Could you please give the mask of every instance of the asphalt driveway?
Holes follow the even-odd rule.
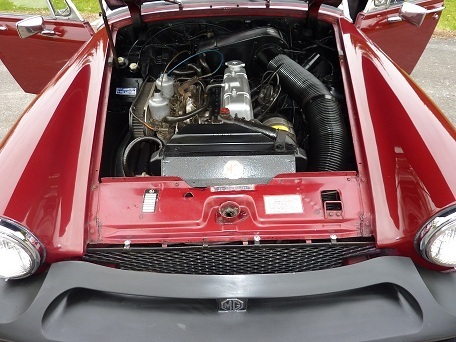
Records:
[[[436,37],[431,40],[419,62],[412,74],[412,76],[415,80],[437,104],[456,126],[456,37],[448,38],[438,38]]]
[[[448,38],[438,37],[434,37],[430,42],[420,61],[411,75],[416,81],[439,106],[452,122],[456,126],[456,37]],[[8,72],[4,65],[0,61],[0,139],[3,137],[22,112],[34,98],[34,95],[24,93]]]

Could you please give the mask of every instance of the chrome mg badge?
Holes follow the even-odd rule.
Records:
[[[224,166],[223,175],[225,178],[232,179],[238,179],[243,177],[244,173],[244,168],[242,164],[239,161],[235,160],[229,160]]]
[[[218,311],[221,312],[243,312],[247,310],[247,299],[241,299],[236,298],[232,299],[219,299],[217,300],[218,306]]]

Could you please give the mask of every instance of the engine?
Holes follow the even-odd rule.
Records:
[[[128,106],[128,132],[123,131],[120,116],[107,122],[107,129],[111,128],[124,138],[113,150],[116,143],[105,142],[103,155],[115,155],[114,162],[106,157],[104,165],[109,165],[109,176],[178,176],[194,187],[245,185],[266,183],[279,174],[310,171],[336,171],[349,169],[351,145],[341,105],[340,73],[334,62],[334,54],[328,53],[334,47],[304,41],[306,37],[293,38],[297,33],[297,24],[279,22],[275,27],[245,20],[236,22],[211,22],[179,23],[164,26],[151,26],[143,38],[139,38],[131,45],[125,43],[126,56],[119,59],[121,67],[113,79],[110,107],[112,113]],[[120,32],[120,40],[128,40],[132,32]],[[333,37],[329,35],[323,39],[334,44]],[[257,27],[242,30],[242,24]]]
[[[246,71],[244,68],[245,64],[241,61],[234,60],[226,63],[227,68],[225,70],[223,80],[223,87],[221,101],[223,108],[227,108],[229,113],[235,113],[237,116],[249,121],[254,119],[252,104],[251,105],[250,89]]]

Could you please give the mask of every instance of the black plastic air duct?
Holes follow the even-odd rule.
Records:
[[[286,55],[280,54],[273,48],[261,51],[258,56],[260,63],[269,70],[277,72],[282,86],[289,96],[300,105],[304,112],[309,125],[310,132],[309,158],[308,171],[340,171],[348,167],[350,159],[350,141],[347,128],[343,120],[339,104],[322,82],[312,74]]]

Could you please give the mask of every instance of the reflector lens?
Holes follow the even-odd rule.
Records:
[[[24,249],[23,249],[13,241],[9,240],[8,237],[1,236],[0,239],[0,260],[3,260],[0,264],[0,275],[4,278],[15,278],[21,276],[30,272],[32,268],[32,262],[31,258]]]
[[[0,218],[0,278],[12,279],[17,278],[22,278],[33,274],[41,264],[44,258],[44,249],[41,244],[27,229],[16,222],[4,218]]]
[[[424,258],[433,263],[444,266],[455,267],[456,265],[456,209],[448,210],[430,220],[423,228],[418,237],[419,243],[419,249]]]

